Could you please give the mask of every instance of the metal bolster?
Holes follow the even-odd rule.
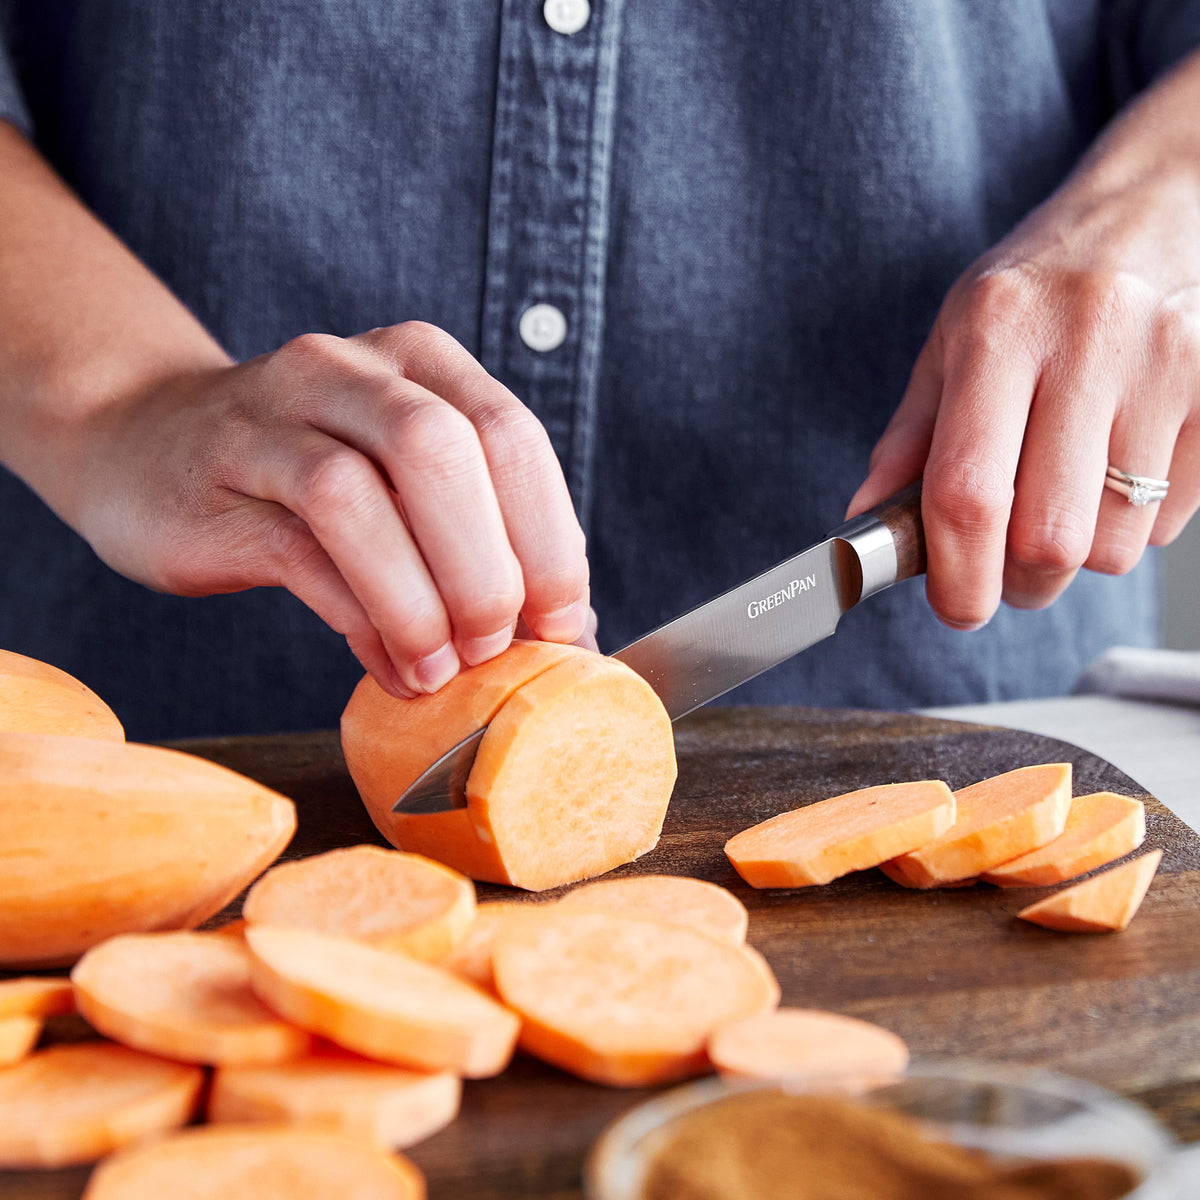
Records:
[[[895,542],[890,529],[875,517],[865,514],[849,521],[834,531],[832,536],[847,542],[858,557],[862,575],[862,586],[859,601],[892,585],[896,580],[898,564]]]

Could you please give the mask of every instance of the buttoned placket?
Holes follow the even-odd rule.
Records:
[[[486,269],[480,343],[482,364],[527,403],[544,424],[562,464],[581,522],[587,527],[593,483],[593,454],[603,321],[608,212],[622,0],[503,0],[489,198]]]

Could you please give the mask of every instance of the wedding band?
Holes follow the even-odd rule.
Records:
[[[1169,487],[1169,481],[1156,479],[1130,474],[1110,464],[1107,469],[1104,486],[1124,496],[1131,505],[1139,507],[1166,499]]]

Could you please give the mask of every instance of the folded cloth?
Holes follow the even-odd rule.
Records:
[[[1195,704],[1200,704],[1200,651],[1185,651],[1122,646],[1112,648],[1091,663],[1076,682],[1074,693],[1093,693]]]

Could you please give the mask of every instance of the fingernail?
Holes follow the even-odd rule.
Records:
[[[469,665],[476,665],[495,657],[507,649],[512,640],[512,627],[507,627],[490,635],[465,640],[459,644],[460,657]]]
[[[537,635],[544,640],[560,642],[570,642],[581,636],[586,628],[590,613],[590,607],[586,602],[578,601],[551,613],[539,615],[532,624]]]
[[[451,643],[446,643],[436,651],[418,660],[414,668],[414,675],[419,686],[427,693],[434,693],[447,683],[459,672],[459,659]]]

